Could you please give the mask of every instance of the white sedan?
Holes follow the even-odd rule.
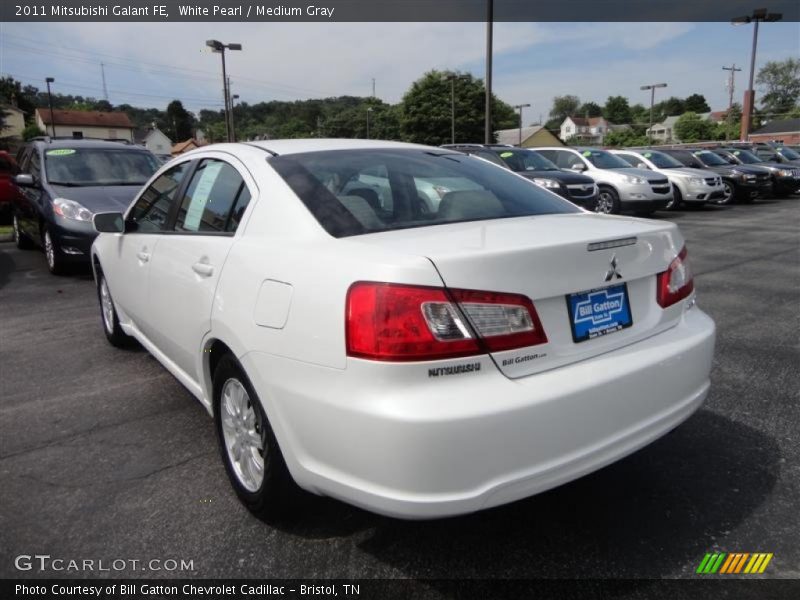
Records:
[[[673,223],[588,213],[519,176],[472,157],[445,149],[390,142],[350,140],[290,140],[214,145],[187,153],[160,168],[124,214],[96,214],[92,257],[105,334],[114,346],[136,339],[198,398],[215,420],[223,462],[236,493],[251,511],[267,517],[290,509],[299,488],[399,518],[427,518],[471,512],[523,498],[580,477],[633,452],[672,429],[696,411],[708,393],[715,334],[714,322],[696,306],[692,275],[683,238]],[[427,200],[431,188],[441,197],[435,207]]]

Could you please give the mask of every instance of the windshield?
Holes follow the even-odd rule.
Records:
[[[499,155],[512,171],[518,172],[531,171],[559,171],[558,167],[549,160],[537,152],[529,150],[516,150],[510,149],[499,151]]]
[[[271,157],[267,161],[286,182],[328,233],[337,237],[461,222],[537,215],[581,212],[577,207],[504,169],[500,169],[482,160],[459,153],[387,148],[383,149],[326,151]]]
[[[766,162],[754,154],[746,150],[741,150],[737,149],[729,151],[731,154],[745,164],[754,164]]]
[[[777,152],[781,154],[785,158],[789,160],[793,160],[800,159],[800,154],[789,148],[781,147],[782,148],[777,148]]]
[[[710,151],[706,150],[699,151],[695,151],[693,154],[703,163],[708,166],[727,166],[728,163],[718,155]]]
[[[581,156],[587,159],[596,167],[600,169],[608,169],[631,168],[631,165],[617,156],[601,150],[587,150],[581,152]]]
[[[654,164],[656,168],[662,169],[681,168],[684,166],[681,162],[666,154],[658,151],[642,151],[642,156],[650,160]]]
[[[45,160],[47,180],[52,185],[86,186],[143,185],[158,168],[159,162],[151,153],[139,150],[100,148],[60,148],[45,151]]]

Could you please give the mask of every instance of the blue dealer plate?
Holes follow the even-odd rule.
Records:
[[[631,313],[626,283],[609,287],[571,294],[566,296],[573,339],[575,343],[581,342],[615,332],[631,326],[633,322]]]

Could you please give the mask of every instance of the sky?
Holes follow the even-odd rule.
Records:
[[[206,38],[243,43],[243,51],[227,54],[232,91],[247,103],[347,95],[371,96],[374,77],[376,96],[389,103],[397,103],[413,81],[431,69],[457,70],[485,77],[485,23],[0,23],[0,73],[44,89],[45,76],[55,77],[54,91],[103,98],[100,62],[104,65],[110,103],[162,108],[172,99],[180,99],[189,110],[222,108],[220,58],[205,47]],[[568,94],[603,105],[608,95],[625,95],[633,103],[649,104],[649,93],[639,89],[643,84],[667,82],[669,88],[657,91],[656,100],[701,92],[715,111],[728,107],[727,74],[721,67],[735,63],[744,70],[737,74],[735,100],[740,102],[747,84],[753,25],[735,27],[727,23],[496,23],[494,31],[493,87],[496,95],[510,104],[530,103],[523,120],[528,123],[546,119],[554,96]],[[756,70],[767,61],[800,56],[800,23],[770,23],[761,25]]]

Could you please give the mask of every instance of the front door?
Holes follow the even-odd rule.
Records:
[[[151,339],[160,350],[194,381],[199,381],[200,377],[197,371],[203,338],[210,329],[212,308],[218,280],[228,254],[235,240],[234,235],[255,187],[244,167],[230,158],[207,157],[199,161],[184,192],[177,213],[170,218],[173,224],[169,233],[161,236],[150,265],[149,288],[149,303],[155,308],[152,312],[153,324]]]

